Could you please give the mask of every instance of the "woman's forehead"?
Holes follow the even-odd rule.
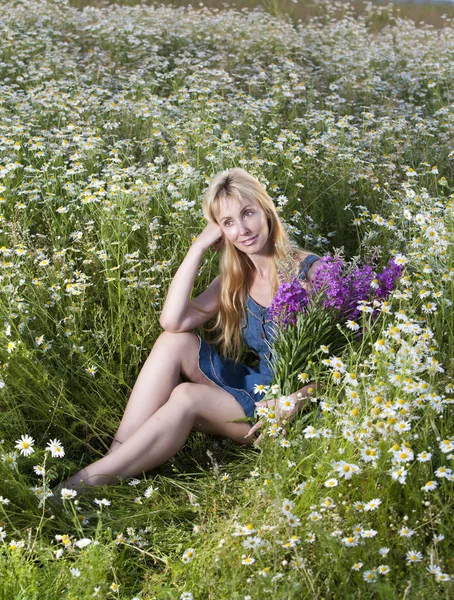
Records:
[[[219,218],[223,218],[227,216],[232,216],[232,213],[241,211],[244,207],[249,206],[257,206],[257,203],[251,199],[245,198],[241,198],[229,197],[221,200],[217,203],[217,207],[215,208],[215,212]]]

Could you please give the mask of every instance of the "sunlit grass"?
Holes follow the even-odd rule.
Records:
[[[0,184],[0,441],[0,565],[2,581],[0,598],[190,598],[258,600],[265,598],[451,598],[452,557],[453,357],[453,250],[452,59],[454,37],[449,14],[438,31],[402,18],[406,9],[364,7],[358,17],[355,4],[317,6],[324,18],[312,19],[309,7],[300,24],[262,11],[191,9],[162,5],[89,7],[57,1],[15,2],[1,7]],[[407,267],[404,278],[370,334],[339,357],[341,377],[330,379],[319,402],[290,424],[287,448],[282,437],[266,434],[260,448],[236,446],[232,441],[193,433],[179,455],[152,472],[113,487],[93,488],[56,507],[46,495],[52,485],[106,452],[139,372],[161,330],[158,319],[171,278],[204,224],[200,201],[213,173],[236,165],[247,169],[265,185],[291,235],[301,246],[320,254],[343,246],[345,254],[385,264],[391,255]],[[201,292],[217,273],[217,255],[209,250],[201,265],[193,294]],[[60,459],[46,450],[49,440],[58,440],[66,453]],[[360,385],[354,388],[346,374],[355,374]]]

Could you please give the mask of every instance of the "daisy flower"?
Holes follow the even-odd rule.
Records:
[[[158,487],[154,488],[153,485],[149,485],[144,492],[144,497],[147,498],[151,497],[152,494],[158,490]]]
[[[44,477],[45,473],[45,468],[41,465],[37,465],[33,467],[33,469],[36,475],[43,477]]]
[[[389,573],[390,571],[390,567],[387,565],[380,565],[377,569],[377,570],[380,575],[385,575]]]
[[[100,500],[96,498],[95,497],[94,503],[98,505],[99,506],[107,506],[111,505],[111,501],[110,501],[105,498],[104,498]]]
[[[20,454],[24,456],[28,456],[32,454],[34,450],[33,446],[35,442],[33,438],[27,435],[22,435],[20,439],[16,441],[15,449],[20,450]]]
[[[414,535],[414,530],[404,527],[398,532],[401,537],[410,537]]]
[[[309,381],[309,376],[308,374],[303,372],[298,375],[297,378],[301,383],[305,383]]]
[[[372,511],[378,508],[378,507],[381,503],[381,501],[379,498],[375,498],[364,505],[364,510],[367,511]]]
[[[290,515],[292,510],[294,507],[294,502],[290,500],[286,499],[283,501],[282,508],[282,513],[286,515]]]
[[[285,396],[280,399],[279,404],[279,408],[284,411],[290,411],[294,409],[295,405],[295,403],[293,399],[289,396],[287,397]]]
[[[76,497],[77,495],[77,491],[73,489],[63,488],[61,490],[61,496],[62,500],[70,500]]]
[[[324,483],[325,488],[326,487],[334,487],[338,485],[338,480],[334,478],[332,478],[328,480]]]
[[[349,536],[342,538],[342,542],[346,547],[350,547],[357,546],[359,542],[357,536]]]
[[[258,394],[263,395],[269,388],[270,387],[262,384],[255,384],[253,392],[256,394]]]
[[[255,559],[251,557],[247,556],[244,556],[242,560],[242,564],[245,565],[251,565],[255,563]]]
[[[192,561],[196,556],[196,552],[194,549],[190,548],[186,550],[185,551],[182,557],[182,561],[186,564]]]
[[[306,488],[307,484],[308,483],[303,482],[299,484],[298,484],[296,488],[293,491],[294,494],[299,496],[300,495],[303,493]]]
[[[376,573],[373,571],[372,571],[369,570],[364,572],[363,577],[364,581],[368,582],[366,583],[371,583],[376,581]]]
[[[64,449],[60,441],[56,439],[49,441],[46,449],[51,451],[52,458],[53,457],[63,457],[65,454]]]
[[[350,320],[349,319],[346,323],[346,327],[351,330],[354,331],[355,331],[359,330],[360,326],[359,325],[356,321]]]
[[[421,486],[421,490],[426,491],[432,491],[436,489],[438,485],[439,484],[435,481],[431,480],[432,481],[428,481],[422,488]]]
[[[415,550],[411,550],[407,552],[406,557],[407,562],[412,563],[416,562],[420,562],[422,560],[423,556],[421,552],[413,551]]]

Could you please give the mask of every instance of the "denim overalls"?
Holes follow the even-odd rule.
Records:
[[[240,363],[236,365],[233,360],[222,358],[211,345],[198,336],[200,340],[199,351],[199,368],[207,377],[222,389],[234,396],[243,408],[246,416],[253,417],[256,408],[254,403],[262,399],[262,394],[253,391],[256,385],[270,385],[272,378],[270,345],[272,345],[273,323],[268,316],[269,308],[263,307],[247,295],[246,310],[242,320],[242,334],[244,343],[256,353],[259,360],[257,365],[253,367]],[[302,263],[298,277],[304,280],[310,267],[319,257],[315,255],[308,255]]]

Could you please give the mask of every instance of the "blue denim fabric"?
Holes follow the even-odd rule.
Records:
[[[242,335],[244,343],[257,354],[259,360],[258,365],[252,367],[239,362],[236,366],[233,360],[222,358],[211,345],[198,336],[200,341],[199,352],[199,369],[214,383],[235,397],[248,417],[254,417],[255,407],[254,403],[262,399],[262,395],[253,391],[256,384],[269,385],[272,380],[272,373],[271,369],[272,361],[271,350],[273,331],[273,323],[268,316],[269,307],[263,307],[247,295],[246,310],[242,320]],[[319,257],[315,255],[308,255],[301,264],[299,278],[304,280],[310,267]]]

